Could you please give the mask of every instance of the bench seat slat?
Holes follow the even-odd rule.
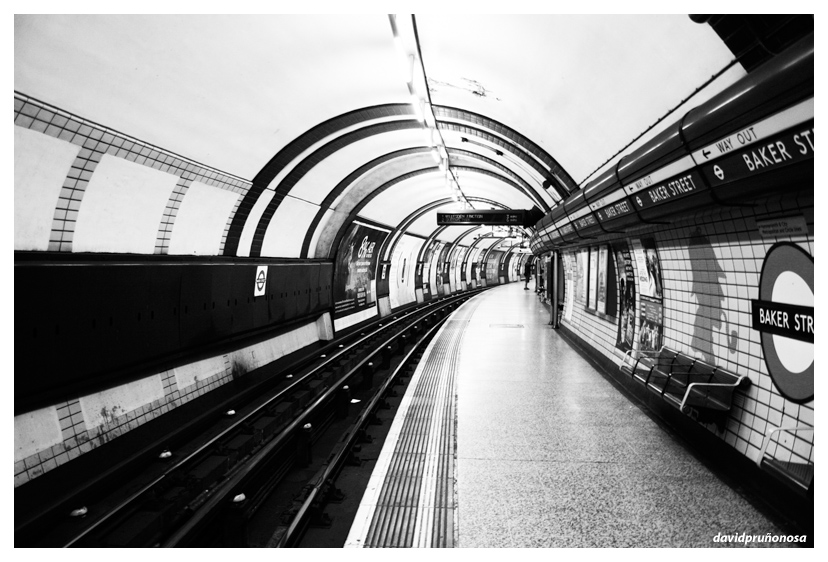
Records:
[[[749,378],[739,376],[680,352],[674,351],[664,346],[657,352],[641,352],[632,366],[622,362],[622,370],[645,385],[648,389],[662,396],[664,400],[686,413],[688,408],[718,412],[728,412],[731,408],[734,389],[743,383],[750,384]],[[627,352],[631,360],[634,356],[633,352]]]
[[[669,382],[670,376],[662,372],[653,370],[650,375],[649,379],[647,382],[647,386],[653,390],[660,394],[663,393]]]

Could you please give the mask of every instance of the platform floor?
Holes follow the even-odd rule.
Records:
[[[391,430],[345,546],[569,547],[714,547],[717,533],[782,534],[782,530],[703,465],[673,437],[605,379],[548,325],[549,313],[532,291],[523,291],[523,283],[514,283],[489,290],[463,305],[432,342],[410,385]],[[394,534],[397,544],[371,542],[383,520],[393,520],[401,531]],[[400,481],[406,485],[406,493],[393,492]],[[413,452],[411,443],[420,443],[419,453]],[[407,418],[428,419],[417,425]],[[411,519],[410,530],[399,521]]]

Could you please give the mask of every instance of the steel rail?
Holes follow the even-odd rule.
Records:
[[[452,297],[448,297],[437,301],[432,302],[422,307],[393,316],[391,320],[386,322],[379,322],[374,331],[358,338],[347,346],[334,351],[333,355],[301,377],[249,412],[235,419],[230,425],[184,457],[166,469],[163,473],[142,486],[71,538],[63,546],[64,548],[72,546],[128,507],[141,496],[156,486],[166,478],[175,473],[194,461],[203,453],[222,439],[259,414],[274,402],[280,400],[322,370],[333,364],[337,359],[353,350],[366,341],[388,328],[411,318],[412,315],[419,316],[424,316],[431,313],[433,309]],[[301,362],[311,362],[314,358],[308,358]]]
[[[354,423],[346,441],[326,464],[322,473],[314,484],[285,532],[279,539],[275,547],[280,548],[288,546],[297,530],[307,516],[312,505],[321,492],[321,490],[346,459],[346,455],[354,445],[360,429],[364,426],[377,407],[381,399],[383,399],[403,368],[420,347],[430,340],[431,336],[444,324],[447,317],[427,331],[412,348],[374,396],[371,401],[364,409],[361,415]]]
[[[343,375],[316,399],[300,414],[276,435],[272,438],[250,459],[242,466],[238,468],[233,476],[225,480],[210,492],[210,496],[189,519],[162,543],[161,547],[174,547],[181,543],[198,526],[227,498],[242,493],[241,486],[246,478],[263,463],[269,460],[270,453],[284,445],[294,432],[316,414],[316,410],[334,396],[345,383],[365,366],[387,345],[404,335],[398,333],[390,336]],[[461,297],[443,299],[434,304],[442,304],[434,310],[429,309],[423,317],[450,306]],[[366,335],[360,342],[371,337]]]

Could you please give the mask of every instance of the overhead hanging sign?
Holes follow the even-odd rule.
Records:
[[[468,211],[445,213],[437,212],[437,226],[450,225],[494,225],[517,226],[530,226],[525,224],[527,213],[525,210],[476,210],[472,211]]]

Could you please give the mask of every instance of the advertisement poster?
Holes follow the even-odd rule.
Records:
[[[588,307],[594,310],[597,308],[598,257],[598,247],[591,247],[589,253],[589,282],[588,303]]]
[[[598,254],[598,267],[597,274],[598,278],[597,297],[597,311],[602,314],[606,314],[606,301],[607,279],[607,270],[608,250],[607,246],[600,246]]]
[[[634,342],[636,297],[635,282],[636,275],[629,250],[626,244],[622,243],[614,247],[618,276],[618,299],[619,320],[616,347],[624,351],[632,349]]]
[[[657,351],[661,348],[662,334],[662,304],[642,297],[641,305],[639,347],[640,351]]]
[[[485,265],[483,261],[484,260],[485,252],[484,250],[481,250],[477,257],[477,267],[478,281],[486,280],[486,274]]]
[[[475,281],[479,284],[480,279],[479,276],[479,267],[478,260],[481,252],[480,248],[472,248],[469,252],[466,261],[466,268],[467,282]]]
[[[499,283],[499,268],[501,259],[504,253],[498,250],[494,250],[489,253],[487,261],[485,265],[486,269],[486,277],[490,284],[495,285]]]
[[[579,284],[573,273],[573,261],[577,263],[577,258],[568,254],[564,254],[564,259],[566,263],[565,272],[565,298],[564,317],[567,322],[571,321],[573,309],[573,303],[575,296],[575,287]]]
[[[334,299],[335,305],[334,318],[339,318],[375,306],[376,297],[375,292],[376,282],[374,277],[377,263],[376,252],[387,235],[387,232],[354,222],[350,227],[346,235],[341,241],[337,255],[334,276]]]
[[[640,307],[639,343],[641,351],[655,351],[660,349],[663,331],[662,308],[662,297],[663,293],[660,264],[657,253],[654,239],[641,239],[638,243],[633,240],[633,250],[635,257],[639,284],[638,289],[641,296]]]
[[[461,260],[465,255],[467,248],[458,245],[452,253],[450,270],[453,274],[453,278],[451,280],[451,284],[454,290],[460,290],[462,279],[462,265]]]
[[[660,264],[657,253],[654,240],[650,238],[648,239],[641,239],[640,244],[634,244],[634,250],[638,267],[639,287],[642,296],[650,297],[661,301],[663,294]]]
[[[581,302],[585,302],[586,298],[587,272],[587,250],[583,250],[576,253],[575,274],[575,299]]]
[[[426,251],[424,256],[422,274],[422,287],[424,298],[427,301],[431,296],[431,291],[432,263],[434,254],[439,245],[439,242],[433,242]]]
[[[445,284],[449,283],[448,274],[448,263],[450,246],[448,244],[444,244],[439,253],[439,257],[435,263],[434,266],[436,270],[436,286],[437,294],[442,295],[445,293]]]

